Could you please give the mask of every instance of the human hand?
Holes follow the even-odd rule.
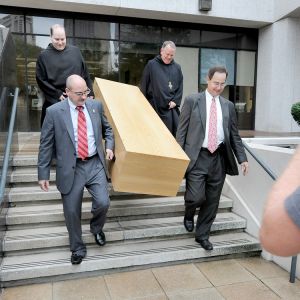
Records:
[[[113,159],[114,155],[113,151],[110,149],[106,149],[106,159],[111,160]]]
[[[38,181],[39,184],[41,189],[46,192],[48,192],[49,188],[49,180],[42,180]]]
[[[241,164],[241,169],[244,176],[248,173],[249,169],[249,165],[247,161],[246,161],[242,163]]]

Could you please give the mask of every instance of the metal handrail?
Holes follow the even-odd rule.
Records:
[[[11,146],[13,133],[14,129],[15,121],[17,106],[17,101],[19,92],[19,88],[15,88],[14,96],[12,108],[11,115],[8,132],[7,141],[4,154],[2,171],[0,185],[0,206],[2,203],[6,184],[6,180],[8,168],[9,159]]]
[[[278,178],[277,177],[273,171],[257,156],[247,144],[247,143],[243,141],[243,144],[245,148],[251,155],[261,166],[270,176],[274,181]],[[291,266],[290,271],[290,282],[293,283],[295,282],[296,274],[296,268],[297,260],[297,256],[292,256]]]

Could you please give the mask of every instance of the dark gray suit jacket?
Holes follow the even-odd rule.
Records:
[[[41,132],[40,144],[38,160],[38,180],[49,180],[51,163],[54,147],[56,154],[56,184],[58,189],[62,194],[66,194],[70,192],[74,178],[76,163],[76,157],[75,140],[73,126],[71,118],[70,108],[67,99],[51,106],[48,108]],[[102,140],[105,139],[105,149],[114,149],[114,138],[112,129],[105,116],[102,105],[99,101],[88,99],[85,104],[90,116],[94,132],[97,151],[108,178],[108,171],[106,165],[105,157]]]
[[[190,159],[190,163],[187,169],[187,172],[191,170],[197,159],[205,137],[206,121],[206,99],[205,92],[192,95],[186,97],[180,116],[176,137],[178,142]],[[236,114],[233,103],[226,99],[220,96],[219,98],[223,117],[224,141],[225,147],[224,156],[225,160],[226,174],[233,175],[238,175],[238,170],[234,155],[235,155],[239,163],[247,161],[247,159],[241,139],[238,132]]]

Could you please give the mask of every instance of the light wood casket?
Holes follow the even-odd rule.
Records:
[[[95,78],[94,87],[95,98],[101,100],[103,104],[107,118],[113,128],[115,139],[115,161],[109,164],[112,184],[115,191],[167,196],[175,196],[182,180],[189,162],[189,158],[177,143],[175,139],[166,127],[147,100],[141,92],[138,87],[98,78]]]

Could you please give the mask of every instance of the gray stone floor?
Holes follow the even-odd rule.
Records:
[[[65,300],[126,299],[147,299],[151,300],[168,299],[172,300],[199,299],[209,300],[228,299],[244,300],[300,299],[300,281],[297,280],[294,284],[289,283],[289,273],[272,263],[258,257],[248,258],[232,259],[198,263],[192,263],[127,272],[118,273],[96,277],[23,286],[4,289],[0,299],[7,300]]]

